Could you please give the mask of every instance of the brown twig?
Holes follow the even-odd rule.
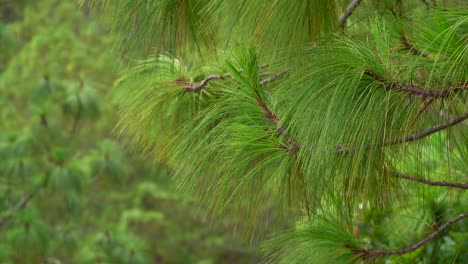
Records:
[[[260,85],[264,85],[268,83],[272,82],[278,79],[279,79],[285,75],[289,72],[289,69],[285,69],[287,70],[284,70],[268,78],[264,79],[260,81]]]
[[[82,111],[83,105],[82,103],[79,95],[76,95],[77,105],[78,103],[78,108],[76,114],[75,114],[71,130],[65,144],[68,145],[72,142],[78,131],[79,126],[79,122],[81,118]]]
[[[4,226],[16,213],[26,208],[26,207],[29,203],[39,192],[44,186],[46,186],[49,180],[50,174],[47,173],[44,178],[42,182],[42,185],[38,186],[19,202],[16,206],[16,207],[9,211],[0,218],[0,227]]]
[[[412,44],[409,41],[406,37],[406,36],[402,34],[401,38],[401,42],[404,48],[404,50],[408,50],[410,53],[411,54],[417,56],[421,56],[427,58],[428,56],[428,54],[424,53],[418,49]]]
[[[434,100],[433,96],[428,98],[425,98],[420,107],[418,111],[414,117],[410,124],[410,127],[412,127],[417,120],[421,115],[431,104]]]
[[[437,125],[422,131],[420,133],[412,134],[406,137],[386,141],[386,142],[378,144],[368,144],[363,147],[359,148],[360,147],[355,147],[351,148],[344,145],[339,145],[336,149],[336,154],[347,154],[355,151],[364,150],[376,149],[383,148],[389,146],[410,142],[421,139],[428,136],[450,127],[460,123],[468,119],[468,112],[460,116],[454,118],[445,123],[439,124]]]
[[[427,1],[425,0],[421,0],[424,4],[425,5],[427,10],[429,10],[431,8],[431,4]]]
[[[416,134],[412,134],[406,137],[387,141],[383,143],[377,144],[368,144],[361,148],[350,148],[344,145],[339,145],[336,149],[337,154],[346,154],[362,149],[366,150],[382,148],[384,147],[410,142],[423,138],[440,131],[447,128],[455,125],[462,122],[468,118],[468,113],[463,114],[463,115],[456,117],[445,123],[439,124],[435,126],[422,131],[422,132]]]
[[[195,84],[191,83],[183,83],[188,85],[184,87],[184,92],[197,92],[203,89],[207,86],[210,81],[215,80],[223,80],[226,78],[230,78],[234,77],[229,73],[227,73],[223,75],[215,75],[213,74],[208,76],[200,82]],[[260,81],[260,85],[264,85],[279,79],[289,72],[289,70],[284,70],[268,78],[264,79]],[[263,73],[259,76],[263,76],[271,74],[272,73]]]
[[[346,24],[347,19],[349,18],[355,9],[360,3],[363,0],[353,0],[347,7],[343,13],[339,16],[339,22],[341,26],[342,27],[344,28]]]
[[[352,251],[353,253],[365,260],[373,260],[378,257],[384,255],[402,255],[414,251],[423,246],[440,235],[448,228],[457,222],[467,217],[468,217],[468,213],[463,213],[445,223],[445,224],[441,226],[434,232],[422,240],[415,244],[408,247],[396,250],[376,250],[354,249]]]
[[[374,147],[378,147],[378,148],[410,142],[426,137],[440,131],[460,123],[468,119],[468,112],[460,116],[454,118],[445,123],[439,124],[435,126],[422,131],[422,132],[416,134],[412,134],[406,137],[398,139],[391,140],[380,144],[376,144],[372,145],[373,144],[366,145],[365,149],[369,149]]]
[[[280,125],[280,119],[266,104],[258,95],[257,98],[257,102],[262,109],[264,110],[265,116],[271,123],[277,127],[277,133],[284,136],[288,142],[292,145],[292,147],[286,146],[281,146],[281,148],[287,151],[291,154],[295,154],[301,147],[301,145],[297,139],[290,134],[284,126]]]
[[[209,75],[199,83],[190,83],[178,80],[176,80],[176,83],[180,83],[185,84],[184,91],[187,92],[197,92],[203,89],[207,86],[210,81],[215,80],[223,80],[227,78],[233,78],[232,74],[228,73],[226,73],[222,75],[213,74]],[[269,64],[264,64],[257,67],[260,69],[264,69],[270,66],[269,65]],[[281,74],[281,75],[271,80],[266,82],[274,81],[273,80],[278,78],[285,74]],[[242,69],[240,69],[239,72],[242,72]],[[271,79],[275,76],[272,77],[268,79]]]
[[[205,88],[208,83],[213,80],[224,80],[225,78],[232,77],[232,75],[228,73],[227,73],[223,75],[209,75],[199,83],[197,84],[189,83],[184,89],[185,92],[197,92]]]
[[[394,177],[417,182],[432,186],[449,187],[464,189],[464,190],[468,189],[468,183],[457,183],[453,182],[437,181],[431,181],[423,178],[417,177],[402,173],[398,172],[394,174]]]
[[[416,96],[440,98],[446,98],[455,93],[459,92],[463,90],[468,90],[468,83],[460,84],[453,88],[448,88],[428,89],[413,85],[412,84],[408,85],[402,85],[392,82],[390,82],[370,71],[366,70],[364,74],[374,79],[375,80],[384,84],[387,90],[391,90],[407,92]]]
[[[344,145],[340,145],[336,147],[336,154],[348,154],[354,151],[358,151],[362,149],[366,150],[382,148],[389,146],[401,144],[410,142],[421,139],[445,129],[460,123],[468,119],[468,113],[463,114],[463,115],[456,117],[445,123],[439,124],[435,126],[422,131],[416,134],[412,134],[406,137],[387,141],[383,143],[377,144],[368,144],[361,148],[351,148]],[[284,127],[280,127],[279,132],[284,135],[289,141],[293,143],[293,147],[292,152],[295,153],[300,149],[302,145],[293,137],[288,133]],[[267,118],[273,121],[277,124],[279,123],[279,118],[265,105],[261,107],[265,110]],[[292,149],[282,147],[290,152]]]

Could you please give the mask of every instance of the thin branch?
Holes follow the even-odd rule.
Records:
[[[448,228],[457,222],[467,217],[468,217],[468,213],[464,213],[452,219],[447,222],[439,228],[434,232],[419,242],[411,246],[404,248],[396,250],[376,250],[354,249],[352,251],[353,253],[366,260],[373,260],[378,257],[384,255],[402,255],[414,251],[423,246],[440,235]]]
[[[232,75],[228,73],[227,73],[223,75],[209,75],[203,80],[199,83],[197,84],[193,84],[191,83],[187,86],[184,89],[185,92],[197,92],[205,88],[208,83],[213,80],[224,80],[225,78],[232,77]]]
[[[198,83],[189,83],[178,80],[175,82],[184,84],[188,85],[184,87],[184,91],[187,92],[197,92],[203,89],[207,86],[210,81],[215,80],[223,80],[226,78],[233,78],[232,74],[228,73],[224,73],[226,74],[220,75],[212,74],[207,76],[207,77],[200,82]],[[268,65],[270,64],[264,64],[257,67],[260,69],[264,69],[270,66]],[[242,72],[242,69],[240,69],[239,72]],[[277,79],[282,76],[278,76],[280,77],[274,78]]]
[[[402,34],[401,38],[401,42],[405,50],[408,50],[412,55],[425,57],[426,59],[428,56],[428,54],[424,53],[418,49],[412,44],[409,41],[406,37],[406,36]]]
[[[390,82],[368,70],[365,70],[364,74],[371,77],[377,81],[385,84],[387,90],[391,90],[402,91],[407,92],[416,96],[429,97],[442,98],[446,98],[455,93],[459,92],[463,90],[468,90],[468,83],[460,84],[453,88],[447,88],[427,89],[417,86],[411,84],[409,85],[402,85],[392,82]]]
[[[364,146],[364,150],[378,148],[410,142],[423,138],[447,128],[462,122],[468,118],[468,112],[460,116],[452,119],[446,123],[440,124],[416,134],[412,134],[404,138],[396,139],[377,144],[368,144]],[[297,152],[302,146],[298,140],[291,135],[289,133],[285,127],[280,125],[280,118],[257,96],[257,101],[264,111],[266,118],[278,127],[277,132],[282,135],[291,143],[292,147],[280,146],[282,148],[293,154]],[[447,97],[451,92],[455,92],[461,89],[468,89],[468,84],[451,89],[427,90],[413,86],[406,86],[398,85],[394,83],[390,83],[388,89],[408,91],[427,98],[436,97]],[[187,92],[196,92],[204,89],[211,80],[223,80],[226,78],[233,76],[229,73],[222,75],[210,75],[197,84],[191,84],[183,89]],[[261,81],[260,84],[263,85],[276,80],[280,78],[290,71],[286,69],[268,78]],[[336,149],[336,154],[347,154],[355,150],[363,149],[361,148],[350,148],[344,145],[339,145]],[[386,81],[369,71],[368,70],[364,73],[370,76],[376,80],[382,82]]]
[[[210,81],[215,80],[223,80],[226,78],[230,78],[234,77],[229,73],[227,73],[223,75],[215,75],[213,74],[208,76],[200,82],[196,84],[190,83],[188,83],[188,85],[184,87],[184,91],[187,92],[197,92],[203,89],[207,86]],[[280,72],[268,78],[264,79],[260,81],[260,85],[264,85],[279,79],[289,72],[289,70],[288,69]],[[265,73],[261,73],[260,76],[264,76],[272,73],[267,72]],[[264,67],[266,66],[262,66],[260,67]]]
[[[44,114],[40,114],[40,119],[41,125],[45,127],[46,129],[48,126],[48,120],[46,115]]]
[[[272,82],[278,79],[279,79],[285,75],[289,72],[289,69],[285,69],[287,70],[284,70],[272,76],[261,81],[260,80],[260,85],[264,85],[268,83]]]
[[[417,120],[421,115],[431,104],[434,100],[433,96],[428,98],[425,98],[425,99],[420,106],[419,110],[413,118],[413,119],[410,124],[410,127],[412,127],[415,123]]]
[[[81,115],[83,106],[80,98],[79,95],[76,95],[77,105],[78,103],[78,108],[76,114],[75,114],[71,130],[65,144],[68,145],[72,142],[73,139],[76,135],[78,130],[79,124],[80,118],[81,120]]]
[[[353,0],[348,6],[344,12],[339,16],[339,22],[341,26],[342,27],[344,28],[346,24],[347,19],[349,18],[355,9],[360,3],[363,0]]]
[[[47,184],[49,180],[50,174],[46,174],[42,182],[42,185],[38,186],[19,202],[16,206],[16,207],[9,211],[0,218],[0,227],[4,226],[15,214],[22,210],[26,208],[29,203],[39,192],[42,187],[47,185]]]
[[[368,144],[363,147],[365,148],[350,148],[344,145],[340,145],[336,147],[336,154],[348,154],[354,151],[362,149],[366,150],[382,148],[389,146],[415,141],[421,139],[445,129],[460,123],[468,119],[468,112],[460,116],[456,117],[445,123],[439,124],[435,126],[422,131],[422,132],[416,134],[412,134],[406,137],[387,141],[383,143],[379,144]],[[282,148],[293,154],[297,152],[302,146],[300,142],[295,138],[288,133],[286,129],[282,126],[278,127],[278,132],[286,137],[293,145],[292,149],[282,146]],[[259,99],[256,99],[264,110],[267,118],[277,125],[280,123],[279,117],[275,113],[270,110],[266,104]],[[451,186],[450,183],[446,183],[446,185],[439,185],[442,186]],[[459,186],[467,186],[463,184]]]
[[[351,148],[344,145],[340,145],[336,147],[335,154],[348,154],[352,152],[362,150],[360,149],[366,150],[383,148],[389,146],[415,141],[421,139],[445,129],[460,123],[468,119],[468,112],[460,116],[453,118],[449,121],[445,123],[439,124],[435,126],[422,131],[416,134],[412,134],[406,137],[397,139],[390,140],[383,143],[377,144],[368,144],[363,147],[364,148],[356,147]],[[296,139],[290,136],[284,128],[280,126],[280,128],[285,130],[282,134],[287,135],[287,139],[289,137],[293,138],[289,140],[293,143],[294,149],[294,153],[297,152],[301,145]]]
[[[425,5],[427,10],[428,10],[432,7],[431,6],[429,2],[425,0],[421,0],[424,4]]]
[[[259,77],[263,77],[268,76],[273,74],[270,72],[263,72],[259,74]]]
[[[362,149],[366,150],[383,148],[389,146],[415,141],[421,139],[445,129],[460,123],[468,119],[468,112],[460,116],[456,117],[445,123],[439,124],[435,126],[422,131],[422,132],[416,134],[412,134],[406,137],[387,141],[383,143],[379,144],[368,144],[361,148],[351,148],[344,145],[340,145],[336,147],[336,154],[348,154],[355,151]],[[283,146],[282,148],[292,153],[296,153],[302,146],[299,141],[290,135],[284,127],[280,126],[278,132],[283,135],[292,143],[293,147],[292,149]],[[274,113],[268,108],[265,103],[258,99],[257,99],[262,108],[265,110],[265,114],[267,118],[276,124],[280,123],[278,116]]]
[[[439,124],[435,126],[422,131],[416,134],[412,134],[406,137],[390,140],[383,143],[377,144],[368,144],[363,147],[359,148],[360,147],[355,147],[351,148],[344,145],[339,145],[336,149],[336,154],[346,154],[363,149],[366,150],[383,148],[389,146],[410,142],[421,139],[428,136],[450,127],[460,123],[468,119],[468,112],[460,116],[454,118],[445,123]]]
[[[265,116],[271,123],[277,127],[277,133],[284,136],[288,142],[292,145],[292,147],[284,146],[279,146],[283,149],[287,151],[291,154],[295,154],[301,147],[301,145],[298,140],[289,133],[285,127],[280,125],[281,121],[277,114],[273,112],[259,96],[257,96],[257,102],[264,111],[265,115]]]
[[[38,193],[39,189],[36,189],[30,193],[19,202],[15,208],[10,211],[1,218],[0,219],[0,227],[4,226],[10,219],[12,217],[18,212],[24,209],[28,204],[35,196]]]
[[[402,173],[395,173],[394,176],[395,177],[407,180],[409,180],[421,183],[432,186],[450,187],[464,189],[464,190],[468,189],[468,183],[457,183],[453,182],[437,181],[432,181],[418,177],[417,177]]]
[[[393,145],[415,141],[428,136],[445,129],[460,123],[468,119],[468,112],[460,116],[454,118],[445,123],[439,124],[435,126],[422,131],[422,132],[416,134],[412,134],[404,138],[396,139],[384,142],[385,143],[372,145],[373,144],[366,145],[365,149],[369,149],[375,147],[380,148]]]

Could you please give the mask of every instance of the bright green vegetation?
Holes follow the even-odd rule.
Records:
[[[160,169],[150,160],[122,145],[114,135],[118,106],[113,98],[113,85],[125,63],[131,65],[132,61],[122,61],[119,55],[112,52],[116,37],[92,18],[87,16],[70,1],[56,0],[34,1],[14,1],[0,1],[0,77],[0,263],[242,263],[255,262],[255,248],[242,239],[233,236],[235,222],[228,218],[218,218],[212,222],[204,216],[205,209],[195,204],[195,198],[177,191],[168,174],[171,169]]]
[[[252,227],[246,231],[253,237],[271,221],[287,221],[292,227],[289,232],[274,235],[262,244],[269,261],[284,263],[348,263],[352,262],[403,263],[467,263],[468,200],[466,195],[468,168],[468,106],[466,101],[468,89],[468,7],[466,1],[388,0],[384,1],[266,0],[233,1],[227,0],[103,0],[99,1],[78,1],[86,4],[122,37],[115,43],[124,56],[141,58],[139,65],[129,68],[116,84],[116,97],[121,108],[117,129],[121,136],[173,170],[171,174],[185,190],[195,193],[201,204],[217,215],[241,216],[242,224]],[[264,210],[271,202],[273,215],[264,216]],[[342,13],[350,3],[348,16]]]

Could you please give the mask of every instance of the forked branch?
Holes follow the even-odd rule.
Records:
[[[415,244],[402,249],[392,250],[373,250],[357,249],[353,249],[352,252],[363,259],[368,260],[373,260],[379,256],[388,255],[402,255],[416,250],[441,235],[444,231],[457,222],[467,217],[468,217],[468,213],[463,213],[445,223],[445,224],[441,226],[434,232],[422,240]]]
[[[410,142],[421,139],[462,122],[468,118],[468,113],[464,113],[463,115],[453,118],[447,122],[432,127],[415,134],[412,134],[406,137],[387,141],[379,144],[368,144],[363,147],[353,148],[343,145],[338,146],[336,149],[336,154],[345,154],[362,149],[367,150]],[[258,96],[257,101],[262,109],[264,110],[266,118],[278,127],[277,132],[282,135],[291,143],[292,147],[286,147],[282,146],[282,148],[293,154],[297,152],[302,147],[301,143],[288,132],[285,127],[280,125],[280,119]],[[389,83],[388,89],[407,91],[427,98],[438,97],[446,97],[452,93],[464,89],[468,89],[468,83],[452,89],[439,89],[427,90],[414,86],[404,86],[393,83]],[[187,92],[196,92],[204,89],[209,82],[213,80],[221,80],[233,76],[229,73],[222,75],[210,75],[197,84],[190,84],[183,89]],[[278,79],[285,75],[290,70],[285,70],[259,82],[263,85]],[[381,82],[386,82],[382,78],[367,70],[365,74]]]
[[[197,92],[203,89],[207,86],[210,81],[215,80],[223,80],[226,78],[232,77],[232,75],[228,73],[227,73],[223,75],[209,75],[199,83],[197,84],[189,83],[184,89],[185,92]]]
[[[198,83],[179,82],[185,85],[184,90],[185,92],[194,93],[192,92],[197,92],[203,89],[207,86],[210,81],[217,80],[223,80],[227,78],[233,78],[232,74],[228,73],[226,73],[222,75],[212,74],[208,75],[207,77]],[[259,83],[262,85],[273,81],[280,78],[288,72],[288,70],[285,70],[281,72],[263,80]],[[264,64],[257,67],[260,69],[264,69],[270,66],[268,64]],[[242,69],[238,71],[242,73]]]
[[[291,154],[295,154],[301,147],[299,141],[293,137],[281,123],[280,119],[277,114],[272,111],[262,99],[259,98],[261,97],[257,95],[256,100],[259,106],[263,109],[265,117],[275,126],[277,127],[276,133],[285,137],[288,142],[289,146],[280,146]],[[229,73],[222,75],[215,75],[213,74],[208,76],[200,82],[195,84],[188,83],[188,85],[184,87],[184,92],[197,92],[205,88],[210,81],[215,80],[223,80],[226,78],[230,78],[234,77]],[[281,78],[289,72],[289,69],[286,69],[260,81],[260,85],[265,85]],[[265,68],[269,66],[268,64],[259,66],[259,70]],[[264,74],[260,74],[261,76],[270,75],[270,73],[266,73]]]

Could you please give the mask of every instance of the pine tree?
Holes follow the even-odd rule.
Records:
[[[126,56],[142,59],[116,83],[121,110],[118,130],[122,136],[172,169],[182,188],[201,194],[200,202],[210,206],[210,212],[242,215],[245,222],[252,226],[250,235],[267,223],[262,212],[266,202],[274,202],[276,219],[287,219],[293,227],[291,232],[277,235],[263,244],[270,261],[285,263],[321,263],[395,260],[399,262],[462,262],[467,260],[466,241],[468,201],[466,197],[468,164],[467,102],[468,78],[468,7],[465,1],[370,1],[280,0],[274,1],[160,0],[84,1],[123,37],[117,45]]]

